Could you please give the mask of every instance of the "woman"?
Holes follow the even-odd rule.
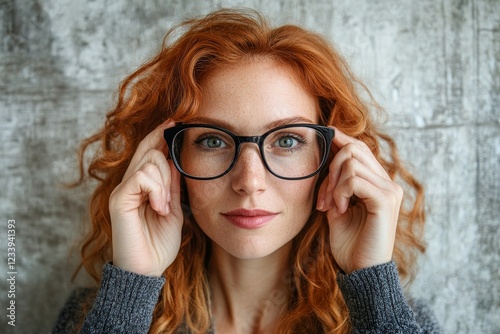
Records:
[[[108,115],[104,129],[83,143],[82,154],[91,143],[101,142],[100,150],[88,169],[89,174],[100,181],[91,201],[92,227],[82,247],[82,264],[100,285],[98,291],[82,290],[72,294],[53,332],[79,330],[83,333],[107,332],[194,333],[335,333],[438,332],[437,324],[425,306],[405,300],[398,278],[410,279],[415,253],[425,250],[419,236],[424,220],[422,188],[401,165],[392,139],[378,130],[368,108],[377,104],[361,100],[358,90],[366,88],[355,79],[340,56],[319,36],[292,25],[271,29],[260,15],[251,11],[220,10],[200,19],[187,21],[168,35],[160,52],[123,82],[115,109]],[[172,43],[168,38],[183,28],[183,33]],[[412,196],[403,196],[403,188],[393,180],[398,179]],[[390,150],[384,156],[381,141]]]

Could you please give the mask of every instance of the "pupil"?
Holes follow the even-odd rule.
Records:
[[[219,147],[220,147],[220,140],[217,138],[211,138],[207,140],[207,143],[210,148]]]
[[[293,140],[291,138],[287,137],[283,138],[282,137],[279,141],[280,146],[283,147],[291,147],[293,144]]]

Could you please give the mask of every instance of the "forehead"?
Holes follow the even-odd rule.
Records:
[[[207,75],[201,83],[202,99],[198,115],[200,118],[219,120],[232,124],[236,128],[261,128],[270,123],[289,118],[302,118],[317,124],[319,116],[319,106],[316,98],[312,96],[293,74],[290,69],[269,58],[261,57],[255,57],[243,60],[236,64],[220,66]]]

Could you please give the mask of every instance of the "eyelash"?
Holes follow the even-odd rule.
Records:
[[[210,148],[204,145],[200,145],[203,141],[209,139],[213,138],[217,138],[219,140],[227,146],[227,142],[220,137],[221,136],[210,134],[206,134],[202,135],[194,141],[194,142],[200,150],[204,151],[205,152],[213,152],[221,148]]]
[[[208,152],[214,152],[221,148],[210,148],[204,145],[200,145],[203,141],[208,139],[215,138],[219,140],[227,146],[228,144],[224,139],[217,135],[211,134],[205,134],[197,138],[194,142],[201,151]],[[278,135],[278,137],[274,139],[274,144],[280,140],[287,137],[291,138],[301,144],[307,144],[307,139],[299,135],[291,133],[283,133]],[[287,148],[276,146],[282,150],[290,152],[294,152],[303,149],[298,145],[294,147]]]
[[[288,138],[286,137],[292,138],[292,139],[297,141],[300,144],[306,144],[307,142],[307,140],[301,136],[294,134],[289,133],[287,134],[283,133],[285,134],[280,134],[276,141],[274,142],[277,142],[283,138]],[[292,152],[293,152],[301,149],[298,144],[297,147],[285,148],[281,148],[281,149]]]

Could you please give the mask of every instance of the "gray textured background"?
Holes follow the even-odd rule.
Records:
[[[427,230],[428,252],[420,261],[420,272],[412,288],[415,294],[429,301],[446,333],[500,333],[500,195],[500,102],[500,1],[471,1],[424,0],[420,1],[305,1],[215,1],[156,1],[0,0],[0,186],[1,192],[0,269],[0,332],[47,333],[71,288],[70,276],[75,267],[74,242],[80,238],[89,189],[64,190],[57,184],[73,179],[75,172],[75,152],[78,142],[101,125],[106,111],[112,104],[113,92],[122,78],[156,50],[166,29],[186,15],[202,14],[221,6],[247,6],[259,9],[277,23],[291,22],[304,25],[323,34],[335,42],[389,114],[388,127],[399,143],[401,153],[427,188],[428,224]],[[16,295],[17,317],[15,330],[7,326],[6,239],[8,219],[16,219],[17,287]]]

